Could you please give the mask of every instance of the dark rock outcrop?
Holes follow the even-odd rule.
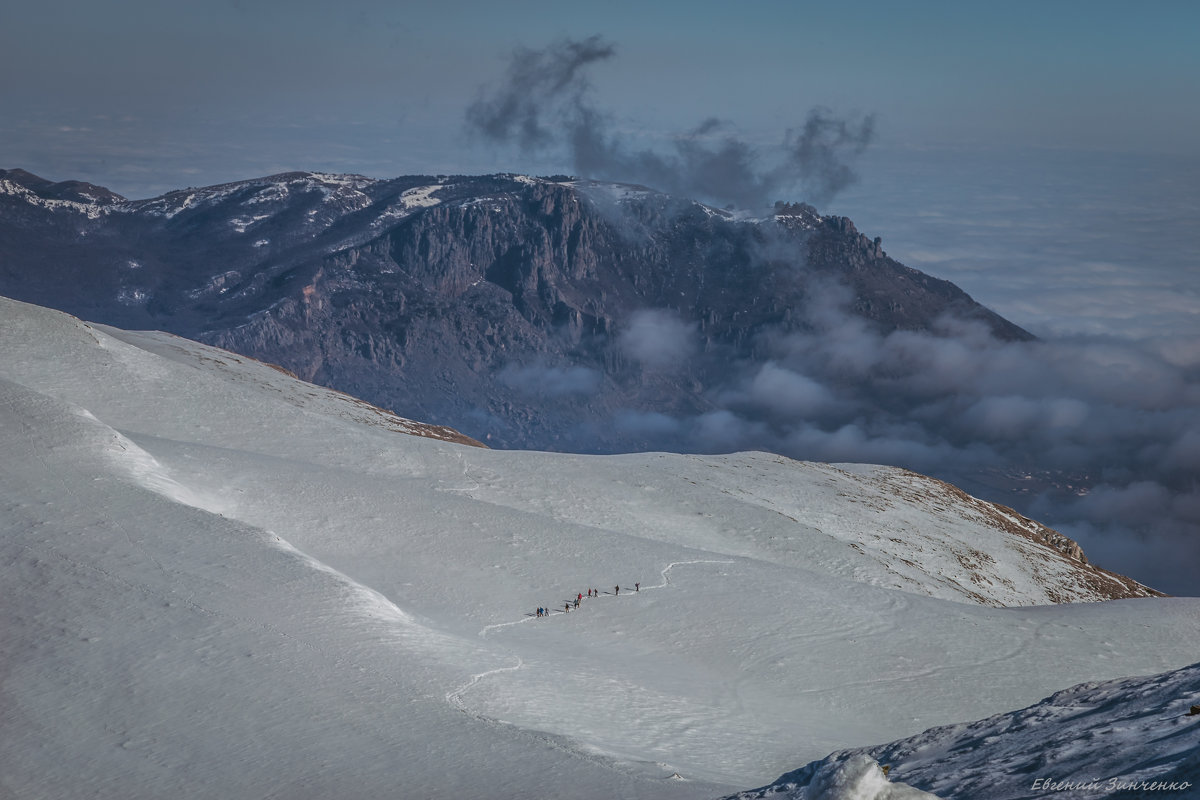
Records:
[[[453,426],[494,445],[602,451],[642,448],[653,440],[636,429],[617,430],[608,422],[624,411],[688,416],[712,408],[711,390],[734,361],[761,358],[772,337],[813,328],[806,307],[821,287],[840,286],[850,311],[881,330],[927,330],[946,314],[978,321],[1003,340],[1029,339],[1029,334],[974,302],[956,286],[897,263],[844,217],[822,217],[810,205],[780,205],[766,218],[748,219],[634,186],[525,178],[521,176],[367,178],[294,173],[129,201],[86,183],[46,181],[19,170],[0,171],[0,293],[121,327],[163,329],[285,366],[303,378],[343,390],[408,417]],[[640,354],[627,337],[638,312],[688,341],[659,359]]]

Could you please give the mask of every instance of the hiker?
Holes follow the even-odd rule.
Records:
[[[580,600],[578,596],[574,602],[574,606],[577,610],[579,608]]]
[[[617,596],[619,596],[619,585],[617,585],[616,587],[615,585],[614,594]]]
[[[635,583],[635,592],[640,592],[640,583]]]
[[[539,607],[536,610],[536,617],[542,617],[542,609],[543,608]]]
[[[564,604],[564,613],[569,613],[570,609],[570,603],[568,602]]]

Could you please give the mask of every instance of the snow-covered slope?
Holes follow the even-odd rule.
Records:
[[[873,758],[891,767],[890,777],[921,786],[943,798],[1010,800],[1050,796],[1073,799],[1103,797],[1194,797],[1200,795],[1200,715],[1189,712],[1200,703],[1200,668],[1199,664],[1160,675],[1082,684],[1063,690],[1028,708],[969,723],[936,728],[891,744],[837,753],[785,776],[762,790],[738,794],[741,800],[763,797],[809,800],[821,791],[818,778]]]
[[[905,472],[803,464],[757,453],[708,458],[650,454],[606,458],[496,451],[400,432],[414,426],[258,363],[163,334],[122,332],[4,299],[0,309],[0,586],[6,600],[0,648],[0,794],[18,797],[710,797],[758,784],[810,759],[1028,705],[1067,684],[1175,669],[1194,660],[1200,600],[1152,598],[1075,605],[999,608],[981,603],[1040,602],[1047,575],[1067,582],[1079,567],[1050,547],[985,524],[988,514]],[[536,606],[556,608],[591,587],[602,591],[570,612],[534,617]]]
[[[973,498],[943,482],[900,469],[869,465],[808,463],[762,452],[721,456],[636,455],[605,458],[547,455],[516,471],[493,470],[472,491],[472,496],[503,506],[593,528],[627,531],[647,539],[662,540],[781,566],[815,570],[860,582],[951,600],[999,606],[1017,606],[1147,596],[1157,594],[1134,581],[1090,565],[1075,542],[1007,508]]]

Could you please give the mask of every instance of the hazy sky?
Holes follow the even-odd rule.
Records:
[[[132,197],[286,169],[357,171],[372,175],[552,167],[480,148],[462,134],[462,112],[483,85],[499,76],[515,46],[541,47],[557,38],[602,35],[618,54],[592,71],[595,99],[624,128],[652,138],[687,130],[711,116],[730,122],[750,141],[775,142],[814,106],[877,115],[881,148],[1038,147],[1200,155],[1200,4],[1189,2],[796,2],[475,2],[213,0],[205,3],[164,0],[6,0],[0,13],[0,143],[5,167],[21,166],[54,179],[90,179]]]
[[[588,66],[589,102],[605,114],[607,128],[647,148],[670,147],[674,138],[713,118],[750,147],[776,148],[815,106],[851,120],[874,115],[874,141],[855,165],[860,181],[820,210],[849,215],[897,258],[951,280],[1019,323],[1043,333],[1112,330],[1138,338],[1200,331],[1200,7],[1197,2],[842,2],[557,2],[233,0],[200,3],[171,0],[6,0],[0,14],[0,168],[21,167],[51,179],[95,181],[131,198],[296,169],[360,173],[379,178],[414,173],[573,172],[571,160],[553,149],[533,154],[483,143],[464,129],[465,109],[501,82],[514,51],[600,35],[614,55]]]

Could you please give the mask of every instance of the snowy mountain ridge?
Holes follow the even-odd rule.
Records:
[[[88,219],[96,219],[120,206],[113,203],[100,201],[95,198],[86,198],[82,201],[43,197],[17,181],[4,177],[0,177],[0,195],[8,195],[19,199],[32,206],[50,211],[66,211],[79,214]]]
[[[0,299],[0,588],[7,596],[0,709],[0,793],[38,797],[458,797],[705,798],[730,793],[836,751],[887,741],[1029,705],[1068,684],[1175,670],[1193,661],[1200,600],[1146,597],[1106,602],[1002,608],[984,604],[970,592],[992,592],[989,603],[1023,594],[1046,569],[1066,580],[1082,564],[1024,537],[987,527],[986,515],[900,472],[806,464],[757,453],[715,457],[648,454],[608,457],[496,451],[400,432],[408,426],[375,409],[253,361],[166,334],[122,331]],[[970,547],[998,562],[968,569],[953,552]],[[914,505],[888,482],[928,499]],[[571,597],[599,588],[569,612]],[[933,589],[918,592],[922,567]],[[913,571],[897,578],[903,554]]]
[[[40,208],[74,212],[93,220],[107,214],[138,213],[170,219],[185,211],[212,208],[232,199],[243,207],[279,204],[292,195],[318,191],[325,202],[342,215],[368,208],[376,202],[373,190],[390,182],[361,175],[297,171],[206,186],[175,190],[154,198],[130,200],[98,187],[93,194],[77,191],[75,201],[46,197],[39,189],[60,186],[20,170],[9,170],[6,177],[0,177],[0,193],[12,195]],[[555,184],[575,188],[603,202],[624,203],[654,199],[659,202],[679,201],[663,193],[645,186],[607,181],[543,178],[519,174],[502,174],[495,177],[526,185]],[[402,211],[437,204],[440,200],[431,196],[438,190],[453,186],[455,179],[439,175],[435,184],[407,189],[400,193],[399,200],[377,212],[381,220],[372,227],[381,228],[386,219],[400,219]],[[806,214],[799,213],[798,206],[774,217],[811,229],[822,220],[815,210],[805,206]],[[732,221],[763,222],[764,218],[717,208],[695,201],[687,201],[709,215]],[[270,218],[269,213],[254,217],[255,223]],[[240,228],[231,218],[231,225],[242,234],[248,226]]]
[[[411,418],[449,425],[494,446],[589,452],[701,451],[711,414],[774,418],[791,412],[756,395],[757,375],[783,375],[790,337],[807,335],[824,324],[812,304],[832,286],[845,287],[847,310],[871,330],[933,331],[945,315],[973,320],[1004,341],[1028,341],[1031,335],[979,305],[955,286],[898,264],[842,217],[824,217],[805,204],[783,205],[760,220],[636,186],[506,174],[475,176],[415,175],[386,179],[298,172],[170,192],[159,197],[132,201],[67,182],[56,184],[17,169],[0,173],[14,193],[0,195],[0,294],[126,329],[164,330],[286,367],[304,379],[340,389]],[[647,321],[666,324],[685,357],[664,373],[636,342]],[[776,449],[766,438],[744,447]]]

